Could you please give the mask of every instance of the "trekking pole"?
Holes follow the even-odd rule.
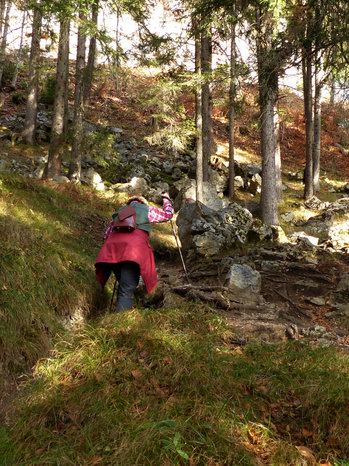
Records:
[[[115,280],[113,292],[111,300],[109,312],[113,311],[112,310],[112,307],[115,293],[116,289],[116,286],[117,280],[115,276]]]
[[[190,284],[188,273],[186,267],[181,250],[177,236],[174,225],[172,219],[170,220],[174,236],[176,240],[177,245],[182,263],[183,268],[188,284]]]

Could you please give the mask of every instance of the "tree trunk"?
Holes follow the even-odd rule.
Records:
[[[210,81],[211,81],[212,63],[212,38],[209,36],[202,36],[201,43],[201,65],[202,73],[204,74],[202,86],[202,135],[203,157],[203,181],[208,181],[208,166],[210,158],[212,154],[213,142],[212,108],[212,95]]]
[[[0,0],[0,37],[2,41],[3,34],[4,18],[6,6],[6,0]]]
[[[50,178],[60,174],[61,168],[61,157],[60,150],[63,141],[65,106],[65,97],[68,86],[67,66],[66,64],[69,58],[69,38],[70,22],[69,18],[64,18],[60,24],[60,31],[56,78],[55,95],[53,111],[53,119],[51,133],[51,138],[49,150],[48,162],[46,167],[44,176]]]
[[[86,40],[85,29],[83,24],[85,20],[85,14],[81,9],[79,15],[80,22],[78,32],[77,54],[76,63],[75,88],[74,103],[73,139],[69,172],[69,177],[71,180],[80,181],[81,171],[82,150],[83,132],[83,89],[86,47]]]
[[[319,79],[318,72],[316,72],[315,79],[315,84],[314,107],[314,133],[313,156],[313,184],[315,193],[320,191],[320,167],[321,145],[321,98],[322,84]]]
[[[332,76],[330,83],[330,94],[329,109],[332,110],[333,110],[335,102],[336,89],[336,85],[334,77]]]
[[[235,126],[235,107],[236,85],[235,86],[236,77],[236,24],[234,19],[234,23],[232,24],[231,39],[230,62],[230,77],[229,100],[229,171],[228,194],[229,199],[232,200],[234,196],[234,189],[235,167],[234,168],[235,158],[234,134]]]
[[[2,86],[3,82],[3,76],[4,68],[6,60],[6,54],[7,38],[9,25],[10,13],[12,5],[12,0],[8,0],[6,11],[4,26],[2,32],[1,45],[0,72],[0,89]]]
[[[260,205],[263,221],[269,225],[279,225],[278,214],[276,178],[276,132],[277,128],[276,123],[276,112],[278,97],[278,67],[275,63],[275,56],[273,53],[272,39],[273,29],[273,21],[271,17],[265,13],[263,14],[265,24],[261,24],[260,10],[257,8],[257,54],[258,70],[259,92],[261,135],[262,171],[262,188]]]
[[[66,67],[65,71],[67,82],[67,86],[65,90],[64,99],[64,118],[63,131],[64,135],[67,135],[68,131],[69,121],[69,84],[70,80],[69,67],[69,42],[68,45],[68,54],[66,62]]]
[[[275,158],[276,140],[275,109],[277,98],[276,86],[272,86],[270,82],[265,84],[262,79],[261,88],[262,99],[261,110],[261,141],[262,163],[262,182],[261,205],[262,218],[267,225],[279,225],[278,214],[276,178],[276,156]],[[275,76],[273,80],[278,79]]]
[[[119,8],[117,8],[116,15],[116,38],[115,36],[116,42],[116,47],[115,68],[115,81],[116,89],[119,90],[120,82],[119,77],[120,57],[120,12]]]
[[[278,78],[276,84],[277,85],[276,96],[274,111],[274,116],[275,138],[275,161],[276,183],[276,193],[278,202],[282,202],[283,198],[282,181],[281,153],[280,140],[280,123],[279,119],[278,98],[279,93],[278,86]]]
[[[195,112],[196,134],[196,200],[202,202],[203,202],[203,162],[202,131],[202,104],[201,85],[198,84],[195,93]],[[195,47],[195,74],[201,77],[201,44],[200,33],[196,32]],[[194,23],[194,29],[196,26]]]
[[[27,13],[23,11],[23,16],[21,28],[20,43],[19,48],[16,59],[15,71],[11,82],[11,87],[16,88],[19,70],[19,65],[21,61],[22,57],[23,42],[24,32],[24,28],[25,26]]]
[[[41,29],[42,15],[39,8],[35,8],[34,12],[32,30],[32,35],[30,59],[29,66],[28,89],[27,96],[26,113],[24,125],[24,129],[22,135],[24,142],[28,144],[34,144],[35,140],[36,125],[38,105],[38,93],[39,77],[41,57],[40,52],[40,45]]]
[[[90,97],[95,66],[96,52],[97,35],[98,19],[98,6],[99,8],[98,0],[96,0],[92,6],[92,22],[95,29],[92,34],[90,40],[88,57],[87,64],[85,72],[84,95],[84,107],[90,106]]]
[[[319,52],[321,43],[320,41],[319,34],[316,34],[315,40],[314,63],[315,61],[314,72],[314,101],[313,134],[313,145],[312,149],[313,169],[313,187],[314,193],[320,191],[320,167],[321,145],[321,92],[323,83],[320,74],[322,67],[322,59]],[[322,1],[316,3],[315,10],[315,24],[317,31],[321,30],[323,19],[323,8]]]
[[[304,198],[308,199],[313,196],[314,192],[313,179],[313,120],[312,110],[313,110],[312,102],[313,98],[312,79],[312,64],[311,49],[306,50],[302,61],[303,77],[304,107],[306,134],[306,164],[304,178],[305,185],[304,192]]]

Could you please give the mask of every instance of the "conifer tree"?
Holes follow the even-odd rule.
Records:
[[[65,104],[68,91],[69,82],[68,81],[68,68],[67,63],[69,60],[69,42],[70,18],[65,11],[61,14],[59,44],[57,63],[56,77],[55,94],[53,112],[53,119],[51,131],[51,137],[49,150],[48,161],[45,171],[44,176],[50,178],[60,174],[61,166],[61,155],[60,150],[63,142],[64,126],[64,121],[66,108]]]
[[[90,102],[90,95],[91,91],[94,72],[96,56],[97,37],[98,25],[98,18],[99,2],[98,0],[94,0],[91,5],[92,9],[91,26],[90,28],[91,30],[88,55],[87,63],[85,71],[84,88],[84,94],[83,98],[84,102],[84,107],[89,106]]]
[[[25,10],[23,13],[21,28],[19,49],[17,54],[15,69],[11,82],[11,87],[16,88],[19,70],[19,68],[22,58],[23,41],[24,37],[24,29],[26,22],[27,17],[27,13]]]
[[[33,144],[35,140],[36,125],[38,106],[38,95],[39,77],[41,61],[40,42],[41,35],[42,15],[41,6],[39,2],[33,3],[33,12],[32,35],[29,68],[28,88],[27,95],[26,111],[24,127],[22,135],[24,142],[28,144]]]
[[[8,0],[6,6],[6,10],[4,22],[3,26],[1,29],[1,36],[0,59],[0,87],[1,89],[3,78],[3,74],[6,58],[6,54],[7,38],[10,19],[10,15],[12,4],[12,0]]]
[[[86,48],[86,28],[85,24],[86,18],[86,12],[83,4],[80,3],[77,48],[75,75],[74,110],[73,123],[73,135],[70,166],[68,175],[71,180],[80,181],[81,171],[82,152],[83,130],[83,117],[84,113],[83,94]]]

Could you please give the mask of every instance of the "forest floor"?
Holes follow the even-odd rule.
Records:
[[[228,464],[348,466],[347,358],[349,341],[348,320],[330,315],[329,300],[342,276],[349,271],[348,254],[319,256],[318,264],[292,266],[291,260],[275,274],[262,272],[262,292],[268,311],[261,317],[260,308],[254,321],[269,322],[272,314],[276,327],[268,333],[265,327],[250,328],[252,337],[262,337],[262,346],[244,332],[256,313],[252,310],[222,309],[215,304],[183,299],[145,305],[140,304],[134,311],[119,316],[108,312],[112,283],[103,298],[97,290],[93,274],[93,259],[101,244],[101,235],[114,206],[101,195],[74,187],[62,187],[5,175],[0,180],[0,198],[2,253],[0,271],[6,271],[1,298],[10,311],[6,321],[9,338],[2,349],[19,365],[25,358],[34,368],[32,374],[9,382],[0,401],[0,464],[84,464],[206,464],[212,466]],[[154,83],[154,76],[135,72],[134,79],[126,75],[118,93],[108,79],[95,86],[89,117],[93,123],[121,127],[128,136],[136,138],[138,147],[147,146],[142,139],[153,131],[150,123],[152,110],[143,106],[139,96]],[[328,186],[345,184],[349,177],[349,156],[342,148],[347,147],[348,132],[338,124],[349,115],[342,107],[329,110],[323,105],[322,191],[317,196],[322,200],[333,200],[340,195],[328,192]],[[283,89],[281,101],[281,139],[284,174],[304,168],[304,123],[301,99]],[[254,87],[247,87],[245,97],[245,114],[237,117],[236,154],[238,162],[260,162],[257,107]],[[153,230],[162,249],[155,251],[161,289],[185,284],[185,277],[169,226],[165,245],[162,230]],[[67,313],[81,305],[90,307],[91,314],[83,326],[79,320],[67,335],[57,339],[51,353],[33,330],[52,336],[55,330],[45,316],[52,312]],[[291,342],[276,328],[279,323],[284,330],[294,323],[300,328],[322,326],[332,337],[329,347],[318,345],[317,337],[310,341],[302,335],[291,335]],[[31,147],[0,140],[1,158],[22,159],[47,154],[47,143]],[[227,121],[225,108],[215,108],[215,132],[220,157],[227,157]],[[189,261],[187,265],[194,285],[210,285],[215,269],[213,264],[202,264],[202,269]],[[302,205],[302,185],[288,182],[291,192],[281,207],[282,211],[293,210],[295,201]],[[5,94],[1,114],[14,116],[24,109],[11,103],[11,94]],[[188,118],[193,119],[193,101],[185,94],[183,101]],[[314,305],[308,298],[325,297],[325,305]],[[239,192],[237,201],[244,200],[245,193]],[[269,315],[269,303],[277,310]]]

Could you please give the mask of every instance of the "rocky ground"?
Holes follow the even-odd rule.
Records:
[[[198,267],[187,263],[191,287],[187,285],[184,272],[180,263],[174,266],[164,262],[159,262],[160,279],[162,286],[162,299],[155,298],[159,305],[170,303],[172,299],[165,295],[174,292],[188,299],[205,302],[211,311],[226,318],[236,333],[236,344],[243,344],[252,339],[259,339],[269,343],[290,339],[295,340],[305,340],[315,345],[336,345],[349,352],[349,310],[346,296],[347,284],[349,280],[349,256],[345,253],[337,254],[329,258],[327,252],[319,263],[295,259],[295,253],[289,245],[280,245],[275,247],[265,248],[253,248],[246,253],[235,257],[235,262],[250,263],[261,275],[261,287],[259,299],[255,304],[239,302],[231,298],[219,278],[219,263],[205,263]],[[187,288],[191,288],[195,293],[182,292]],[[195,267],[195,271],[191,272],[191,267]],[[216,294],[224,299],[219,299]]]

